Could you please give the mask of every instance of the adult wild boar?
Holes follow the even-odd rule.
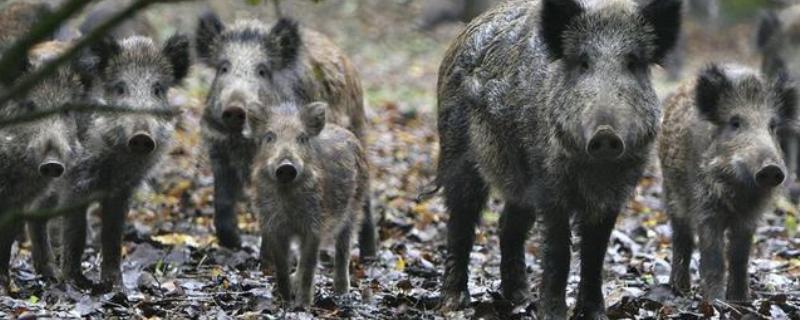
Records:
[[[609,238],[618,214],[641,176],[658,129],[660,106],[650,78],[650,66],[661,61],[676,42],[681,18],[681,0],[658,0],[640,6],[633,1],[510,0],[474,20],[449,48],[440,69],[438,87],[438,127],[441,139],[437,183],[444,191],[445,203],[450,213],[442,304],[445,309],[465,307],[469,301],[467,284],[469,256],[474,240],[474,229],[491,188],[504,199],[500,237],[502,294],[516,303],[525,300],[529,293],[524,257],[524,243],[537,215],[541,215],[544,223],[543,264],[540,311],[543,319],[566,318],[565,292],[570,263],[570,216],[576,219],[580,235],[581,277],[576,314],[588,318],[605,318],[605,310],[602,289],[602,266]]]

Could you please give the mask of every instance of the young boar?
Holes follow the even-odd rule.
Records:
[[[696,81],[685,85],[664,102],[665,115],[659,140],[659,155],[662,165],[667,208],[673,228],[673,251],[671,281],[673,286],[685,292],[690,289],[689,265],[694,245],[694,233],[699,236],[701,291],[707,300],[723,299],[745,302],[748,298],[748,261],[753,235],[759,219],[770,203],[771,197],[786,178],[787,173],[778,141],[778,131],[794,124],[797,113],[795,88],[783,76],[771,82],[756,71],[734,65],[711,65],[703,70]],[[727,291],[725,285],[726,262],[728,270]],[[726,231],[728,243],[725,251]]]
[[[544,225],[543,264],[540,310],[542,319],[562,319],[566,317],[565,293],[570,265],[570,217],[575,217],[580,235],[581,275],[576,314],[586,318],[601,319],[606,316],[602,290],[603,262],[609,238],[618,214],[641,176],[657,132],[660,108],[650,77],[650,66],[661,61],[674,44],[678,34],[681,12],[681,0],[659,0],[638,7],[635,1],[510,0],[474,20],[448,50],[440,69],[438,87],[438,127],[441,139],[437,183],[443,189],[445,204],[450,213],[442,305],[446,310],[468,306],[467,270],[476,225],[490,190],[495,189],[505,202],[500,224],[501,286],[503,295],[514,302],[526,301],[529,291],[524,256],[525,240],[537,214],[542,216]]]
[[[63,231],[62,276],[81,287],[95,287],[94,283],[84,276],[81,269],[81,258],[85,249],[87,221],[86,216],[87,200],[99,195],[102,219],[101,243],[102,249],[101,281],[103,290],[117,289],[122,283],[120,267],[122,233],[131,198],[136,188],[169,149],[175,123],[163,113],[173,110],[167,99],[167,91],[178,84],[187,75],[190,64],[189,39],[182,35],[174,35],[160,48],[149,38],[135,36],[119,41],[107,39],[93,46],[84,58],[84,77],[91,86],[90,99],[104,105],[159,113],[96,113],[78,119],[79,137],[84,150],[75,158],[75,166],[56,187],[59,205],[75,210],[64,216]]]
[[[77,128],[75,120],[72,116],[64,113],[58,113],[33,122],[29,122],[0,127],[0,206],[0,216],[21,213],[55,180],[74,168],[73,160],[80,147],[77,143]],[[68,65],[62,67],[53,75],[40,82],[22,98],[0,107],[0,119],[5,120],[45,112],[80,103],[83,99],[85,88],[74,68]],[[23,224],[22,219],[13,219],[9,225],[0,226],[0,295],[6,295],[10,283],[8,271],[12,246]],[[47,265],[36,265],[37,271],[47,277],[53,277],[54,271]],[[32,238],[36,246],[40,249],[38,238]],[[31,223],[36,226],[43,225],[40,221]],[[34,254],[40,254],[44,251],[34,251]],[[30,65],[26,60],[22,65]]]
[[[242,196],[243,187],[249,178],[257,144],[247,121],[249,117],[261,115],[269,112],[268,107],[292,100],[307,104],[316,101],[328,102],[327,121],[344,127],[352,132],[364,143],[365,117],[361,85],[357,73],[343,53],[320,33],[299,28],[296,22],[282,18],[271,29],[259,21],[241,21],[228,28],[213,14],[207,14],[200,18],[196,34],[196,47],[198,58],[217,72],[210,90],[204,117],[203,136],[208,147],[215,180],[214,197],[216,232],[221,245],[228,247],[240,247],[235,208],[236,201]],[[360,253],[363,257],[375,255],[375,230],[368,198],[365,198],[365,214],[359,236]]]
[[[365,154],[358,139],[349,131],[333,123],[326,124],[326,111],[330,108],[324,103],[313,103],[304,106],[291,103],[285,103],[271,108],[268,112],[252,115],[254,134],[258,147],[254,160],[254,181],[256,192],[256,206],[261,219],[263,243],[266,249],[261,252],[262,265],[272,262],[274,267],[277,290],[285,303],[293,300],[295,306],[306,307],[312,302],[314,278],[320,244],[335,241],[334,272],[334,289],[339,295],[349,291],[349,262],[351,237],[353,226],[360,217],[369,179]],[[299,240],[301,251],[295,278],[290,284],[288,257],[291,241],[295,238]]]
[[[762,70],[768,77],[775,77],[783,72],[794,79],[800,78],[800,44],[797,39],[800,39],[800,3],[785,8],[779,11],[767,11],[762,16],[757,29],[757,47],[762,57]],[[785,159],[788,169],[790,182],[794,184],[800,165],[800,142],[796,133],[789,130],[782,130],[779,135],[782,148],[785,152]]]

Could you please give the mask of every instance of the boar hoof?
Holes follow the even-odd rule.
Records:
[[[524,304],[529,301],[529,295],[526,285],[524,289],[523,287],[507,290],[503,290],[503,296],[512,303],[516,306]]]
[[[606,320],[610,319],[606,315],[604,310],[588,310],[588,309],[582,311],[574,316],[574,319],[581,320]]]
[[[78,288],[83,289],[93,290],[97,288],[98,284],[93,281],[89,279],[83,274],[77,274],[75,275],[71,275],[67,277],[67,282],[73,285]]]
[[[468,290],[445,290],[440,305],[439,309],[444,312],[451,311],[455,311],[463,309],[470,305],[470,296]]]
[[[227,248],[232,249],[237,249],[241,247],[241,241],[240,237],[234,228],[217,228],[217,235],[220,245]]]

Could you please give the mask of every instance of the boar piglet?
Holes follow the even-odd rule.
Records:
[[[707,300],[723,299],[742,301],[748,300],[748,262],[753,235],[759,219],[771,203],[772,197],[788,175],[778,140],[778,131],[795,126],[797,113],[795,89],[784,75],[771,80],[757,71],[736,65],[710,65],[701,71],[697,79],[685,85],[664,102],[665,115],[659,140],[659,155],[662,165],[667,208],[673,228],[673,250],[671,280],[673,286],[685,292],[690,289],[689,265],[694,247],[694,235],[699,236],[701,292]],[[726,287],[726,263],[727,267],[727,292]]]
[[[530,295],[525,263],[525,240],[538,214],[544,222],[543,262],[540,311],[541,319],[564,319],[567,312],[565,297],[570,264],[571,216],[580,235],[580,283],[575,314],[585,318],[601,319],[606,316],[602,289],[603,263],[609,239],[617,217],[641,177],[658,130],[660,106],[651,82],[650,67],[661,62],[675,44],[680,27],[681,0],[657,0],[639,6],[637,1],[511,0],[475,19],[455,41],[448,51],[440,69],[438,87],[438,127],[441,138],[437,182],[442,189],[449,213],[447,254],[444,273],[442,306],[448,310],[469,305],[468,274],[469,257],[474,241],[474,231],[490,191],[495,190],[505,203],[500,223],[501,287],[503,295],[515,303],[524,303]]]
[[[293,103],[285,103],[271,109],[263,119],[253,118],[253,126],[259,145],[254,164],[255,205],[262,220],[262,245],[267,249],[261,251],[262,266],[271,262],[274,268],[277,290],[283,301],[301,307],[306,307],[312,302],[314,277],[320,245],[335,240],[334,270],[334,290],[341,295],[349,290],[349,266],[351,234],[362,215],[362,203],[365,196],[368,180],[367,166],[364,153],[358,140],[349,130],[325,121],[327,105],[323,103],[312,103],[304,106]],[[289,278],[289,249],[293,239],[299,240],[300,250],[299,264],[293,282]]]
[[[280,19],[271,27],[261,21],[243,20],[226,26],[215,14],[210,13],[200,17],[196,33],[196,50],[200,61],[217,71],[210,89],[203,121],[203,139],[207,145],[214,176],[214,223],[221,246],[239,247],[241,243],[236,222],[235,205],[243,196],[243,188],[249,180],[256,145],[247,119],[269,113],[269,107],[279,105],[285,101],[296,101],[302,104],[323,101],[328,103],[326,122],[337,124],[350,130],[364,143],[364,131],[365,123],[363,94],[358,74],[344,53],[322,34],[299,26],[297,22],[290,19]],[[360,256],[373,256],[375,252],[375,231],[368,198],[365,202],[364,218],[359,236]]]
[[[189,39],[182,35],[174,35],[160,48],[149,38],[135,36],[120,41],[108,38],[94,45],[82,57],[84,80],[92,87],[88,99],[107,106],[154,112],[126,113],[94,113],[78,118],[79,138],[84,150],[77,156],[76,167],[59,182],[52,196],[59,205],[74,210],[63,217],[62,236],[62,277],[80,287],[106,290],[117,289],[122,283],[120,267],[121,243],[125,220],[134,191],[169,149],[173,133],[175,118],[164,116],[174,108],[168,104],[167,91],[178,84],[186,75],[190,66]],[[82,275],[81,262],[86,243],[88,199],[98,196],[102,220],[101,243],[102,250],[101,287]]]
[[[35,121],[10,125],[0,128],[0,184],[0,215],[19,213],[27,209],[36,198],[42,195],[57,178],[74,169],[74,159],[80,148],[77,139],[77,126],[74,117],[67,113],[57,113]],[[79,75],[71,65],[66,65],[59,68],[56,73],[44,79],[35,86],[23,97],[0,107],[0,119],[6,120],[46,112],[81,103],[86,89]],[[12,245],[23,225],[22,219],[14,219],[10,224],[0,226],[0,294],[5,294],[9,284],[8,269]],[[53,277],[54,271],[47,265],[36,264],[37,271],[49,278]],[[43,248],[37,237],[32,237],[36,249]],[[43,226],[45,222],[33,221],[33,226]],[[20,66],[30,66],[29,61],[23,61]],[[33,250],[35,255],[49,252]]]

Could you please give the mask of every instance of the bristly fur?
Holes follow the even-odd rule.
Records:
[[[216,14],[212,12],[207,12],[201,16],[199,20],[195,37],[195,48],[199,59],[205,63],[210,63],[210,59],[214,56],[214,47],[217,42],[219,36],[226,30],[224,25]]]

